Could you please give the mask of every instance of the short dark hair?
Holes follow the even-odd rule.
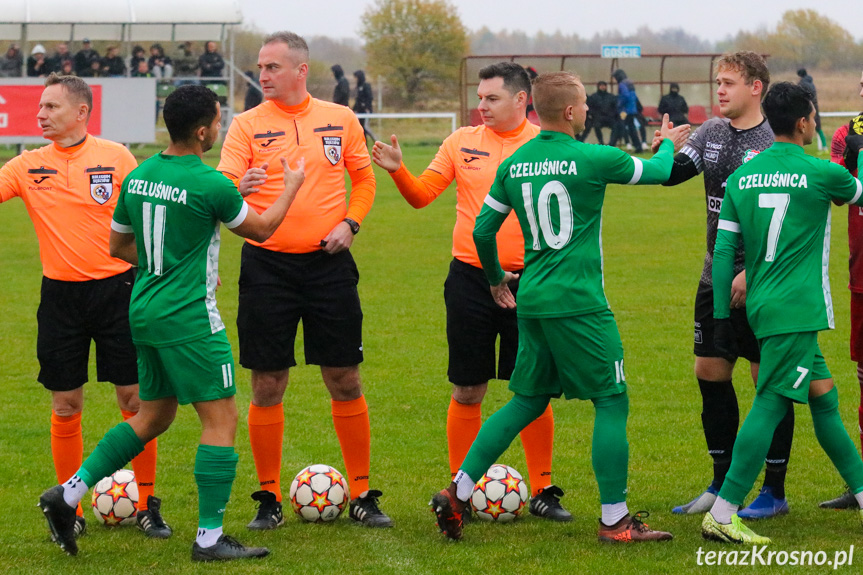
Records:
[[[67,94],[82,103],[86,104],[88,108],[88,113],[92,112],[93,102],[92,91],[88,84],[82,79],[76,76],[66,75],[59,75],[53,72],[45,79],[45,87],[59,84],[63,86]]]
[[[811,91],[804,86],[788,82],[781,82],[772,86],[764,98],[763,105],[764,112],[769,124],[775,135],[786,136],[793,135],[798,120],[803,117],[808,117],[814,108]]]
[[[502,78],[504,86],[513,96],[523,90],[529,97],[531,93],[531,81],[528,74],[524,68],[518,64],[513,62],[501,62],[483,67],[478,73],[480,80],[486,80],[498,77]]]
[[[217,113],[218,98],[214,92],[205,86],[197,85],[185,85],[178,88],[166,98],[163,111],[163,117],[172,142],[177,143],[186,143],[192,140],[197,129],[202,126],[210,126]]]

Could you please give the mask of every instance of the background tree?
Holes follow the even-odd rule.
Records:
[[[457,92],[460,61],[468,52],[467,32],[454,6],[443,0],[377,0],[361,17],[361,35],[365,41],[365,48],[371,74],[384,76],[388,84],[397,91],[407,105],[412,106],[439,95]]]

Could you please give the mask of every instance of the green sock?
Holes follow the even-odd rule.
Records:
[[[460,468],[474,481],[478,481],[495,461],[509,446],[517,435],[545,411],[550,400],[550,396],[546,395],[536,396],[526,396],[515,394],[511,400],[497,411],[483,424],[464,461]]]
[[[853,442],[850,438],[841,420],[838,407],[838,392],[834,386],[828,393],[810,400],[809,404],[812,417],[815,434],[820,444],[853,493],[857,493],[863,490],[863,462]]]
[[[114,427],[106,433],[91,454],[84,462],[76,474],[88,487],[92,487],[95,483],[121,469],[136,456],[144,450],[144,445],[137,436],[129,423],[123,422]]]
[[[592,399],[595,409],[595,417],[592,444],[592,465],[600,493],[601,504],[619,503],[626,501],[628,469],[628,445],[626,428],[629,409],[628,395],[625,391],[616,395]]]
[[[205,445],[201,444],[198,448],[196,457],[194,473],[198,489],[199,503],[199,528],[208,529],[214,529],[222,527],[226,505],[229,499],[233,482],[236,475],[238,456],[232,447]]]
[[[763,465],[776,429],[780,422],[786,415],[793,401],[768,389],[756,395],[751,409],[739,431],[734,446],[731,465],[719,494],[724,500],[736,505],[742,505],[746,496],[752,488]]]

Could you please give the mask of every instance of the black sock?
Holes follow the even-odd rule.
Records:
[[[730,464],[734,443],[739,425],[739,413],[736,395],[731,380],[717,382],[698,379],[703,403],[701,417],[708,451],[714,461],[714,476],[712,485],[717,489],[721,487]]]
[[[794,408],[792,404],[789,408],[788,412],[775,431],[772,442],[765,461],[766,466],[764,486],[770,487],[775,498],[785,499],[785,480],[792,443],[794,427]]]

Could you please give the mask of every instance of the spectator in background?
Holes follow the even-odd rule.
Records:
[[[330,67],[337,82],[333,95],[333,102],[340,105],[349,106],[349,102],[350,88],[348,79],[345,77],[344,72],[341,66],[337,64]]]
[[[532,95],[531,95],[527,104],[526,111],[526,117],[530,120],[534,123],[538,123],[538,116],[537,116],[534,108]],[[536,69],[532,65],[524,68],[531,82],[539,75]],[[535,118],[531,120],[531,116],[532,112]]]
[[[372,87],[366,80],[365,73],[361,69],[354,72],[357,83],[357,92],[353,110],[356,113],[372,113],[373,109],[373,98]],[[365,136],[371,139],[373,144],[376,139],[374,135],[368,127],[368,118],[363,118],[359,120],[363,128]]]
[[[126,76],[126,68],[124,60],[118,53],[118,48],[115,46],[109,46],[105,56],[99,64],[100,66],[100,75],[108,77]]]
[[[139,62],[143,60],[147,64],[147,59],[144,48],[139,45],[135,45],[132,51],[132,55],[129,62],[129,71],[131,76],[135,77],[139,70]],[[148,72],[149,70],[149,64],[148,66]]]
[[[101,60],[97,50],[92,49],[90,39],[85,37],[82,41],[82,49],[77,52],[74,57],[74,67],[76,75],[81,76],[89,76],[93,69],[92,62]]]
[[[189,84],[198,84],[197,78],[199,70],[199,61],[192,51],[192,43],[187,41],[178,46],[174,61],[175,85],[178,86]]]
[[[56,51],[54,55],[46,60],[49,66],[48,72],[53,71],[62,74],[64,67],[64,63],[68,61],[68,62],[72,63],[74,69],[73,57],[69,51],[68,46],[65,42],[59,42],[56,47]]]
[[[50,72],[50,67],[47,61],[45,47],[41,44],[36,44],[31,51],[31,55],[27,61],[27,77],[46,77]]]
[[[590,129],[592,128],[599,144],[601,145],[605,144],[602,132],[602,128],[608,128],[611,130],[610,139],[615,141],[615,127],[618,120],[617,109],[617,98],[612,94],[608,92],[608,84],[604,81],[599,81],[596,85],[596,92],[587,97],[588,113],[585,130],[579,136],[582,142],[586,138]]]
[[[244,102],[244,112],[259,105],[262,101],[263,97],[259,82],[253,71],[249,70],[244,74],[249,78],[250,82],[247,85],[247,89]]]
[[[218,52],[216,42],[211,41],[206,43],[205,52],[199,58],[200,78],[222,78],[223,72],[225,65],[223,58]],[[209,82],[212,83],[225,83],[223,82]]]
[[[632,81],[628,79],[626,74],[622,69],[618,69],[612,74],[618,85],[617,110],[620,119],[623,121],[623,126],[630,139],[631,144],[636,151],[641,151],[647,144],[641,141],[636,121],[638,113],[636,88]]]
[[[20,51],[19,45],[16,43],[12,43],[5,54],[0,59],[0,77],[22,77],[23,57]]]
[[[160,44],[156,43],[150,46],[151,55],[147,62],[150,71],[153,76],[159,80],[169,80],[173,75],[173,60],[169,57],[165,56],[163,48]]]
[[[670,85],[669,93],[663,96],[660,101],[658,107],[658,112],[660,116],[667,114],[669,115],[669,120],[676,126],[688,123],[688,105],[684,97],[679,93],[680,89],[679,84],[672,82]]]
[[[154,74],[150,70],[148,64],[146,60],[139,60],[137,64],[137,69],[133,70],[131,74],[132,77],[154,77]]]
[[[74,64],[72,60],[62,60],[61,69],[58,73],[58,75],[63,76],[75,76],[77,75],[74,69]]]
[[[816,112],[815,116],[816,130],[818,137],[818,150],[821,151],[826,147],[826,138],[822,128],[819,106],[817,97],[817,93],[812,76],[808,74],[806,68],[801,68],[797,70],[797,74],[800,79],[799,84],[805,87],[811,92],[812,100]]]

